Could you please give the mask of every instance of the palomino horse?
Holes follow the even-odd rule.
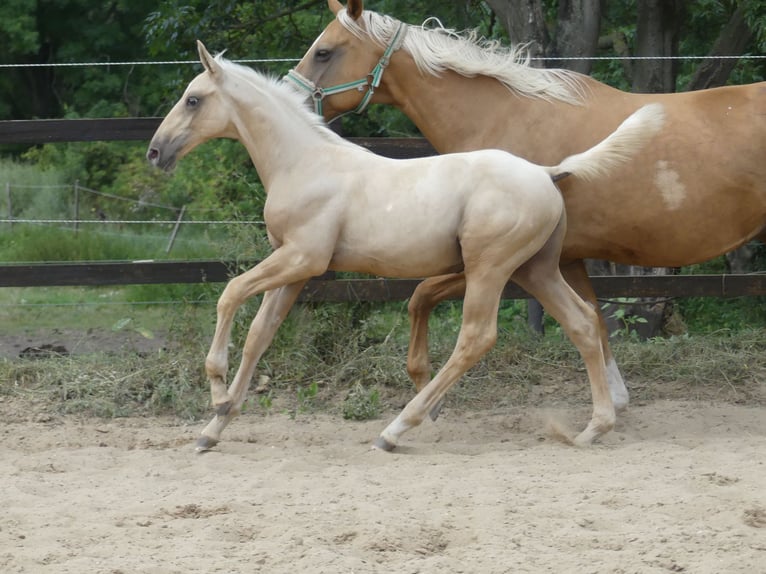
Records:
[[[444,153],[490,148],[504,149],[538,164],[550,165],[571,154],[594,145],[634,111],[651,100],[664,104],[668,120],[661,134],[627,164],[594,181],[571,177],[561,182],[568,222],[560,263],[562,273],[573,289],[599,309],[582,259],[594,258],[641,266],[683,266],[710,259],[755,238],[766,238],[766,83],[673,94],[633,94],[619,91],[588,77],[571,72],[530,67],[522,51],[478,39],[474,33],[461,35],[451,30],[408,25],[388,16],[363,10],[363,0],[349,0],[346,9],[336,0],[327,1],[336,16],[287,77],[312,94],[318,111],[328,120],[349,111],[362,111],[368,103],[392,104],[408,115],[437,151]],[[427,279],[415,292],[410,302],[412,329],[407,370],[418,389],[431,377],[427,343],[427,315],[440,300],[463,293],[463,276]],[[618,410],[627,406],[629,395],[610,349],[606,326],[599,312],[600,330],[613,402]]]
[[[198,441],[199,451],[217,444],[223,429],[240,410],[258,361],[308,279],[330,270],[365,272],[381,276],[422,277],[459,273],[466,278],[463,319],[455,350],[440,372],[419,392],[375,442],[380,449],[392,450],[402,433],[420,423],[446,392],[496,341],[496,314],[504,285],[511,278],[537,297],[560,323],[582,355],[592,388],[593,416],[587,427],[575,439],[575,444],[588,444],[613,426],[615,413],[608,389],[606,369],[599,339],[597,313],[566,284],[558,268],[560,246],[566,229],[562,197],[550,179],[567,173],[586,178],[596,178],[623,161],[661,128],[664,112],[659,104],[645,106],[605,140],[588,151],[569,157],[556,167],[540,167],[502,151],[492,150],[408,160],[394,160],[378,156],[339,137],[305,106],[305,97],[290,84],[279,82],[209,53],[200,42],[198,48],[204,71],[194,79],[156,131],[146,155],[152,164],[170,170],[181,157],[209,138],[235,138],[245,145],[268,193],[263,215],[274,251],[252,269],[229,281],[218,302],[216,331],[205,364],[216,414]],[[228,347],[234,314],[247,298],[266,293],[247,336],[240,367],[228,389],[225,384],[228,364]]]

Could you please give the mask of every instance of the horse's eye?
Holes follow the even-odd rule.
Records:
[[[328,49],[318,49],[315,54],[315,59],[322,62],[325,62],[330,59],[331,53],[332,52]]]
[[[187,98],[186,103],[187,107],[195,107],[197,106],[199,102],[199,98],[195,96],[191,96]]]

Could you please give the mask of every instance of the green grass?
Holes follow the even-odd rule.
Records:
[[[262,360],[256,373],[270,377],[268,396],[251,396],[247,412],[267,414],[276,410],[302,416],[321,410],[354,419],[372,418],[391,409],[398,410],[414,393],[405,369],[408,324],[398,309],[380,315],[379,309],[368,309],[366,313],[345,304],[297,307]],[[204,373],[204,359],[212,332],[213,310],[182,307],[163,323],[170,328],[168,349],[140,355],[127,352],[35,359],[0,360],[0,392],[5,406],[31,402],[46,412],[106,417],[168,413],[189,420],[208,416],[208,387]],[[622,340],[613,347],[636,404],[655,399],[704,399],[765,404],[764,381],[766,377],[766,329],[748,329],[644,341]],[[590,396],[581,358],[569,341],[553,330],[543,337],[531,336],[522,330],[502,329],[496,347],[474,367],[448,395],[447,406],[459,409],[493,408],[514,405],[589,404]],[[449,333],[454,310],[447,308],[438,311],[432,322],[441,331],[432,339],[431,354],[436,370],[452,352],[455,332]],[[230,349],[230,378],[239,362],[244,328],[253,314],[246,312],[239,317]],[[149,322],[144,315],[133,320]]]

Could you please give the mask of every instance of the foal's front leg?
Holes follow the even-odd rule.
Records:
[[[233,418],[238,415],[245,400],[249,386],[260,358],[270,345],[276,332],[296,300],[306,282],[303,280],[265,293],[260,307],[250,327],[243,350],[243,354],[239,369],[228,391],[229,401],[219,406],[217,414],[204,430],[197,442],[197,451],[209,450],[219,442],[221,433]]]
[[[325,258],[310,256],[311,251],[290,245],[283,245],[253,268],[232,279],[227,285],[218,301],[216,330],[205,363],[206,372],[211,386],[212,405],[217,408],[229,404],[232,398],[227,391],[225,382],[228,365],[228,348],[234,316],[239,307],[252,296],[284,286],[306,280],[325,271],[329,260],[329,255]]]

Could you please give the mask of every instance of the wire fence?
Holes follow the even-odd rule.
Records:
[[[221,209],[189,206],[175,206],[98,191],[81,185],[77,182],[70,184],[21,184],[6,182],[4,186],[5,192],[5,213],[0,216],[0,223],[11,226],[20,224],[41,225],[50,225],[78,229],[80,225],[111,226],[137,225],[144,226],[177,226],[182,224],[186,226],[245,225],[265,226],[265,222],[260,219],[251,220],[231,219],[216,219],[212,217],[217,213],[225,213]],[[51,217],[16,215],[14,210],[13,190],[28,192],[69,192],[71,216]],[[142,212],[148,209],[161,210],[173,215],[172,219],[158,217],[129,219],[121,217],[112,218],[107,215],[111,210],[104,204],[103,199],[129,205],[128,211]],[[98,206],[82,209],[81,193],[101,201]],[[36,201],[27,197],[23,208],[18,211],[22,213],[41,209]],[[56,204],[49,204],[53,210]]]
[[[744,54],[742,55],[688,55],[666,56],[586,56],[545,58],[547,57],[531,57],[530,60],[537,61],[660,61],[665,60],[688,61],[711,60],[761,60],[766,59],[766,55],[760,54]],[[16,63],[0,64],[0,69],[33,68],[96,67],[166,66],[193,65],[198,65],[200,60],[165,60],[157,61],[139,60],[131,61],[73,62]],[[300,56],[290,58],[260,58],[232,59],[233,62],[243,64],[269,64],[296,63],[300,61]]]

